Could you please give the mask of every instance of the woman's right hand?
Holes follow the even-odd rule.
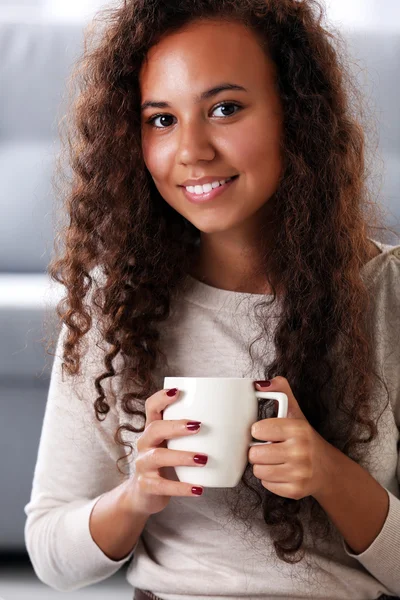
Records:
[[[182,436],[195,435],[201,429],[188,429],[188,425],[193,422],[186,420],[163,420],[162,411],[170,404],[176,401],[179,396],[179,391],[172,395],[168,395],[168,390],[160,390],[147,399],[145,404],[146,416],[145,428],[137,443],[138,456],[135,461],[136,470],[132,480],[133,504],[135,511],[147,516],[160,512],[166,507],[172,496],[186,496],[201,495],[204,488],[187,483],[165,479],[161,476],[160,471],[163,467],[188,466],[201,467],[205,465],[195,461],[196,453],[167,449],[166,440]],[[200,455],[207,459],[207,455]]]

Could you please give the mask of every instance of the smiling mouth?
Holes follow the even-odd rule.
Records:
[[[222,194],[228,189],[235,183],[239,177],[239,175],[234,176],[223,184],[210,190],[211,191],[198,194],[188,191],[185,186],[181,186],[183,190],[184,194],[189,201],[195,204],[204,204],[218,197]]]
[[[224,181],[230,181],[232,179],[238,179],[236,178],[240,176],[238,175],[231,175],[230,177],[226,177]],[[183,185],[178,186],[178,187],[182,187],[186,188],[191,187],[196,187],[196,184],[192,184],[191,186]],[[206,184],[201,184],[204,185]],[[212,188],[215,189],[217,188]]]

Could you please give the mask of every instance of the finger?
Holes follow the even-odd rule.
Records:
[[[291,481],[289,472],[286,465],[261,465],[257,464],[253,466],[253,472],[254,476],[261,480],[268,482],[275,483],[285,483]]]
[[[158,447],[150,449],[148,452],[142,454],[136,461],[136,470],[143,473],[147,471],[155,471],[164,467],[189,466],[196,466],[201,467],[207,465],[208,455],[192,452],[186,452]],[[200,456],[202,460],[199,459]]]
[[[146,427],[143,433],[138,440],[137,447],[140,451],[158,446],[165,441],[173,438],[196,434],[200,431],[201,425],[195,430],[193,424],[196,422],[186,420],[169,420],[153,421]]]
[[[153,477],[139,475],[137,480],[140,491],[144,494],[152,495],[171,496],[185,496],[189,497],[198,496],[203,493],[203,487],[196,484],[185,483],[181,482],[176,482],[162,478],[158,475]]]
[[[178,389],[174,395],[167,395],[170,390],[164,389],[158,391],[147,399],[145,404],[146,418],[146,426],[151,422],[158,420],[162,420],[162,411],[169,405],[176,401],[179,396],[179,391]]]
[[[250,464],[270,464],[274,465],[279,464],[284,464],[287,460],[286,454],[287,450],[285,442],[276,442],[268,445],[254,446],[250,448],[248,457]]]
[[[251,435],[256,439],[262,441],[283,442],[300,431],[299,423],[303,424],[303,420],[282,418],[266,418],[268,419],[261,420],[253,424],[251,430]]]

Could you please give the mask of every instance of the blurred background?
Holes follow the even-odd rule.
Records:
[[[98,0],[0,0],[0,202],[2,218],[0,222],[0,494],[0,597],[4,600],[53,600],[62,594],[43,585],[35,576],[24,546],[25,504],[29,501],[33,474],[48,390],[51,362],[41,341],[45,333],[44,320],[50,318],[63,291],[49,281],[46,270],[53,251],[54,229],[54,212],[57,199],[51,183],[59,146],[57,124],[63,113],[67,80],[74,62],[81,54],[84,29],[98,9],[106,5]],[[371,183],[374,187],[374,199],[386,209],[388,226],[399,232],[400,201],[400,111],[398,102],[400,61],[400,2],[396,0],[327,0],[328,22],[340,30],[348,44],[352,69],[376,121],[378,139],[372,162]],[[109,580],[74,593],[62,593],[64,598],[105,600],[110,597],[124,599],[132,598],[132,590],[123,579],[126,566]],[[385,243],[398,244],[396,237],[384,239]]]

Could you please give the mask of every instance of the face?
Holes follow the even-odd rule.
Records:
[[[241,24],[213,21],[198,21],[175,33],[166,36],[149,51],[140,73],[141,103],[162,103],[161,107],[147,106],[142,112],[142,147],[144,160],[158,190],[167,203],[205,234],[211,234],[244,228],[251,234],[268,208],[268,201],[277,189],[282,171],[281,142],[283,113],[275,82],[276,73],[274,65],[260,47],[254,34]],[[231,177],[238,176],[214,197],[207,201],[194,203],[189,200],[182,185],[188,179],[201,179],[209,176],[214,181]],[[227,83],[244,89],[228,89],[203,93]]]

